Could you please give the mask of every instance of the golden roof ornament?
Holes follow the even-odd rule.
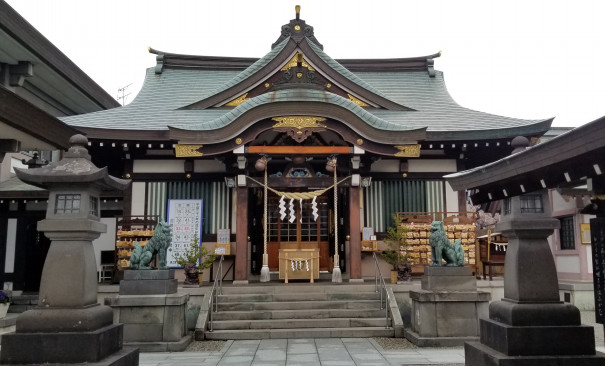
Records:
[[[296,5],[295,8],[296,14],[296,18],[297,20],[300,19],[300,11],[301,7],[300,5]]]

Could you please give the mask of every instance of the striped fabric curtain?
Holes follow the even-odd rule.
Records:
[[[364,199],[364,215],[366,226],[374,227],[376,232],[385,232],[388,227],[392,224],[392,215],[397,212],[436,212],[443,211],[444,206],[444,186],[443,181],[413,180],[386,180],[382,181],[373,181],[370,187],[366,188]]]
[[[167,200],[172,199],[203,199],[203,220],[202,229],[204,234],[216,234],[218,229],[229,228],[230,224],[229,220],[231,207],[230,192],[223,181],[218,182],[200,181],[180,181],[176,182],[147,182],[147,209],[149,215],[159,215],[163,221],[166,219]]]

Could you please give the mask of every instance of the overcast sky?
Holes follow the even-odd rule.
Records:
[[[314,27],[315,35],[331,58],[388,58],[421,56],[443,51],[442,56],[435,61],[436,68],[444,72],[448,91],[460,105],[485,112],[513,117],[532,119],[556,117],[553,126],[578,126],[605,115],[605,0],[514,0],[500,1],[478,0],[409,1],[261,0],[250,1],[152,0],[8,0],[9,4],[71,59],[110,94],[117,98],[119,88],[129,85],[129,103],[141,87],[146,68],[155,65],[155,55],[148,54],[147,46],[166,52],[214,56],[263,57],[280,34],[280,27],[295,16],[294,5],[301,4],[301,18]]]

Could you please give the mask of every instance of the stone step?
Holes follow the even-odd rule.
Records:
[[[212,329],[214,330],[273,329],[290,329],[317,328],[348,328],[371,327],[387,327],[387,320],[383,317],[381,318],[338,318],[316,319],[282,319],[254,320],[233,320],[213,321]]]
[[[368,284],[355,284],[351,285],[347,284],[331,285],[326,285],[303,283],[290,283],[277,286],[273,284],[264,286],[263,285],[233,286],[223,286],[223,294],[272,294],[295,293],[350,293],[371,292],[375,292],[375,287],[374,283]]]
[[[373,292],[347,293],[316,293],[286,293],[264,294],[227,294],[219,295],[219,303],[226,302],[244,302],[248,301],[257,302],[284,301],[319,301],[342,300],[373,300],[380,299],[380,294]]]
[[[264,329],[215,330],[211,332],[207,331],[205,334],[206,339],[213,340],[229,340],[252,339],[283,339],[306,338],[357,338],[380,337],[394,337],[394,329],[382,327],[356,327],[354,328],[308,328],[286,329]]]
[[[379,318],[385,316],[385,309],[303,309],[292,309],[290,310],[242,311],[228,311],[213,313],[213,320],[217,321],[224,320],[250,320],[273,319],[314,319],[337,318]]]
[[[348,301],[342,300],[344,301],[291,301],[269,302],[228,302],[218,303],[218,311],[239,311],[272,310],[282,310],[319,309],[380,309],[380,300],[370,300]]]

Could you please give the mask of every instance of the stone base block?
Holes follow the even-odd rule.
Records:
[[[506,355],[478,342],[470,342],[465,344],[465,366],[550,366],[554,365],[561,366],[595,366],[605,364],[605,354],[593,350],[591,354],[583,355],[563,355],[555,356],[551,355],[533,356],[512,356]]]
[[[175,273],[174,269],[167,269],[163,270],[124,270],[124,280],[166,280],[175,278]]]
[[[472,275],[472,271],[470,267],[459,267],[437,266],[427,266],[425,269],[424,275],[421,279],[421,289],[429,291],[474,291],[477,289],[476,280]]]
[[[581,325],[581,317],[579,309],[572,304],[556,303],[538,303],[530,304],[520,303],[504,299],[501,301],[495,301],[490,304],[489,311],[489,318],[498,322],[514,326],[550,326],[577,325]]]
[[[95,304],[91,306],[82,308],[51,308],[37,307],[27,311],[19,315],[16,321],[16,331],[20,333],[33,333],[40,332],[44,333],[69,332],[88,332],[113,324],[113,315],[111,307]]]
[[[114,319],[116,323],[122,323],[124,328],[124,340],[125,344],[164,342],[182,342],[183,338],[187,335],[186,318],[187,303],[189,295],[170,294],[168,295],[128,296],[121,295],[115,298],[105,298],[106,304],[112,307],[114,312]]]
[[[0,363],[7,364],[82,363],[98,362],[122,349],[122,325],[112,325],[94,331],[84,332],[40,333],[10,333],[2,336],[2,346],[0,354]],[[138,362],[138,350],[137,357]]]
[[[192,340],[192,335],[190,334],[183,337],[178,341],[174,342],[125,342],[123,345],[138,348],[142,352],[180,352],[185,350]]]
[[[442,292],[419,290],[412,290],[409,295],[412,300],[411,319],[411,327],[410,331],[417,335],[409,338],[413,343],[417,340],[427,344],[440,344],[436,339],[443,338],[443,345],[451,342],[461,346],[464,341],[479,339],[479,318],[487,317],[490,294],[483,292]]]
[[[456,266],[426,266],[424,269],[424,275],[427,276],[472,276],[472,267]]]
[[[499,352],[506,355],[526,356],[547,355],[587,355],[594,354],[595,350],[594,327],[585,325],[569,326],[511,326],[488,319],[481,319],[480,326],[480,339],[482,344]]]
[[[405,338],[417,346],[422,347],[454,347],[463,346],[467,342],[479,341],[479,336],[471,337],[422,337],[417,333],[409,329],[405,329],[404,334]]]
[[[150,295],[173,294],[177,293],[178,284],[178,280],[174,279],[156,279],[134,280],[129,280],[125,279],[120,282],[120,288],[119,295]],[[137,271],[141,273],[146,271]]]

